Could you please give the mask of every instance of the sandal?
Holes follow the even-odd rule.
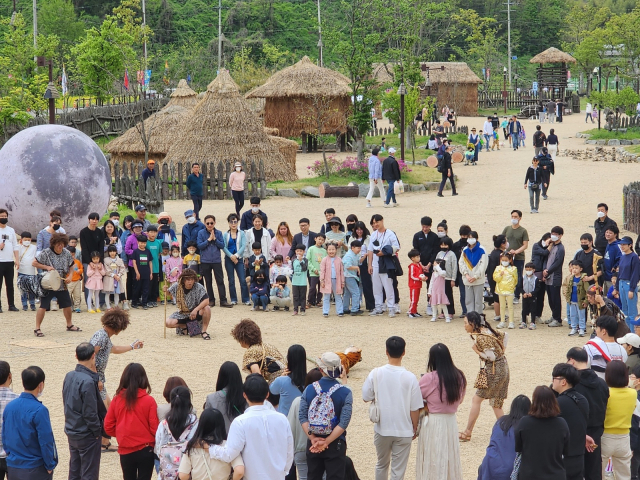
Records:
[[[36,337],[44,337],[44,333],[41,333],[43,332],[39,329],[35,329],[37,330],[34,330],[34,333]]]
[[[66,328],[68,332],[81,332],[82,330],[78,327],[72,324],[71,326],[67,326]]]
[[[101,445],[102,450],[103,448],[103,453],[111,452],[112,451],[108,449],[111,447],[111,443],[109,441],[109,443],[105,445],[106,444]]]
[[[202,332],[201,335],[204,340],[211,340],[211,338],[209,334],[205,331],[206,332]]]
[[[460,432],[459,435],[459,441],[462,442],[470,442],[471,440],[471,435],[469,435],[464,432]]]

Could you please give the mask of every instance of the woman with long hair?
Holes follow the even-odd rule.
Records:
[[[111,219],[105,221],[102,229],[104,236],[104,253],[110,245],[115,245],[119,256],[122,252],[122,244],[120,239],[118,235],[117,228]]]
[[[421,427],[419,435],[417,456],[416,475],[417,480],[462,480],[462,468],[460,458],[456,412],[465,395],[467,382],[463,372],[454,365],[450,352],[446,345],[439,343],[432,346],[429,352],[429,359],[427,365],[427,373],[422,376],[419,383],[426,410],[426,414]]]
[[[134,267],[129,267],[128,258],[125,248],[122,248],[121,257],[127,269],[126,282],[126,299],[123,303],[123,310],[129,310],[129,301],[131,300],[133,293],[133,280],[135,277],[135,270],[133,278],[130,274]],[[124,247],[128,238],[132,233],[131,226],[133,222],[133,218],[131,215],[127,215],[124,219],[122,226],[122,231],[120,238],[121,245]]]
[[[155,436],[159,424],[157,416],[157,403],[150,395],[151,389],[144,367],[137,363],[130,363],[125,368],[122,374],[119,386],[108,410],[104,425],[105,432],[111,436],[115,436],[118,442],[118,450],[124,480],[150,480],[153,472],[155,456],[154,452]]]
[[[516,455],[515,448],[515,438],[514,434],[515,428],[521,419],[528,414],[531,406],[531,401],[526,395],[519,395],[513,399],[510,409],[509,414],[502,417],[496,421],[493,428],[490,441],[486,451],[486,454],[478,471],[478,480],[510,480]]]
[[[505,356],[506,344],[506,333],[494,330],[484,316],[476,312],[469,312],[465,318],[464,327],[474,341],[472,349],[479,357],[482,366],[475,383],[476,392],[472,400],[472,404],[466,429],[460,435],[460,440],[464,442],[471,440],[472,432],[480,412],[481,405],[484,400],[488,399],[497,419],[501,418],[504,414],[502,409],[503,403],[507,396],[509,381],[509,367]]]
[[[270,394],[279,396],[279,401],[277,411],[287,416],[291,405],[295,398],[300,397],[304,389],[304,385],[307,372],[306,367],[306,352],[303,346],[296,344],[289,347],[287,354],[287,369],[285,375],[276,378],[270,386]]]
[[[182,377],[176,376],[172,376],[167,379],[165,385],[163,392],[163,397],[167,403],[165,404],[158,405],[157,412],[158,418],[160,422],[166,418],[168,414],[171,409],[171,393],[173,389],[179,386],[188,387],[187,383]]]
[[[228,433],[231,424],[234,419],[243,413],[247,407],[247,403],[243,396],[243,382],[240,370],[236,363],[229,361],[225,361],[220,367],[216,383],[216,391],[207,396],[204,406],[205,409],[215,409],[220,411],[224,418],[225,432]]]
[[[542,478],[549,480],[565,480],[566,476],[563,457],[568,453],[570,432],[567,423],[560,415],[560,409],[554,393],[548,386],[539,386],[534,389],[529,414],[520,420],[514,430],[515,451],[521,455],[519,470],[517,474],[518,480],[538,480]],[[605,459],[604,466],[608,463]]]
[[[494,250],[489,254],[486,275],[489,285],[493,301],[494,316],[493,321],[501,321],[501,315],[499,297],[496,292],[495,294],[496,282],[493,278],[494,271],[500,264],[500,258],[506,250],[507,244],[506,235],[494,235],[493,240]]]
[[[357,221],[353,228],[353,232],[349,238],[348,248],[350,249],[350,243],[355,240],[359,240],[362,244],[360,256],[362,258],[362,262],[360,265],[360,289],[365,299],[365,307],[370,312],[375,309],[375,299],[373,294],[372,279],[368,271],[367,248],[369,242],[370,232],[363,221]]]
[[[276,255],[281,255],[285,263],[290,263],[289,254],[293,240],[293,236],[287,223],[283,221],[279,223],[275,236],[271,241],[269,252],[269,258],[275,258]]]
[[[209,445],[225,445],[228,433],[225,429],[225,420],[222,413],[218,409],[206,408],[202,413],[194,433],[188,442],[178,470],[178,479],[183,480],[228,480],[233,467],[233,480],[240,480],[244,475],[244,464],[240,455],[229,464],[211,458],[208,449]]]

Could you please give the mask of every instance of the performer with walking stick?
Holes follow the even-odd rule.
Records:
[[[207,331],[211,316],[211,310],[209,306],[209,298],[205,288],[197,282],[197,276],[196,272],[190,269],[185,269],[180,276],[177,282],[167,289],[166,285],[163,290],[170,293],[176,300],[178,311],[171,314],[165,322],[165,326],[171,328],[176,328],[177,335],[201,336],[205,340],[210,340],[211,338]]]

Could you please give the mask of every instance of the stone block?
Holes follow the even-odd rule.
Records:
[[[605,140],[596,140],[596,145],[606,145],[607,143],[607,141]]]
[[[315,198],[319,198],[319,192],[318,188],[310,186],[306,186],[308,187],[304,187],[301,191],[301,194],[304,196],[314,197]]]
[[[276,194],[276,193],[275,189],[270,188],[266,188],[266,196],[275,196]]]
[[[587,140],[586,139],[585,144],[592,145],[597,145],[597,142],[599,141],[593,140]]]
[[[369,189],[369,184],[367,183],[360,183],[359,185],[358,183],[359,191],[359,197],[365,197],[368,195]],[[378,188],[374,188],[373,198],[379,198],[380,194]]]
[[[640,139],[635,139],[631,140],[631,143],[634,145],[640,145]]]
[[[632,145],[632,144],[631,140],[621,139],[620,141],[620,145]]]
[[[285,188],[283,189],[278,189],[278,195],[280,196],[292,198],[297,198],[300,196],[293,189],[289,188]]]
[[[411,185],[410,187],[410,191],[412,192],[416,192],[425,191],[425,186],[422,184],[418,184],[416,185]]]
[[[607,143],[608,146],[617,146],[621,145],[620,140],[616,139],[609,139]]]

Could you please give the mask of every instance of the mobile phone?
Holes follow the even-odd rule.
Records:
[[[135,345],[136,345],[134,348],[138,349],[139,347],[140,349],[139,345],[137,345],[137,341],[138,343],[139,341],[139,339],[137,339],[133,342],[134,344]]]

